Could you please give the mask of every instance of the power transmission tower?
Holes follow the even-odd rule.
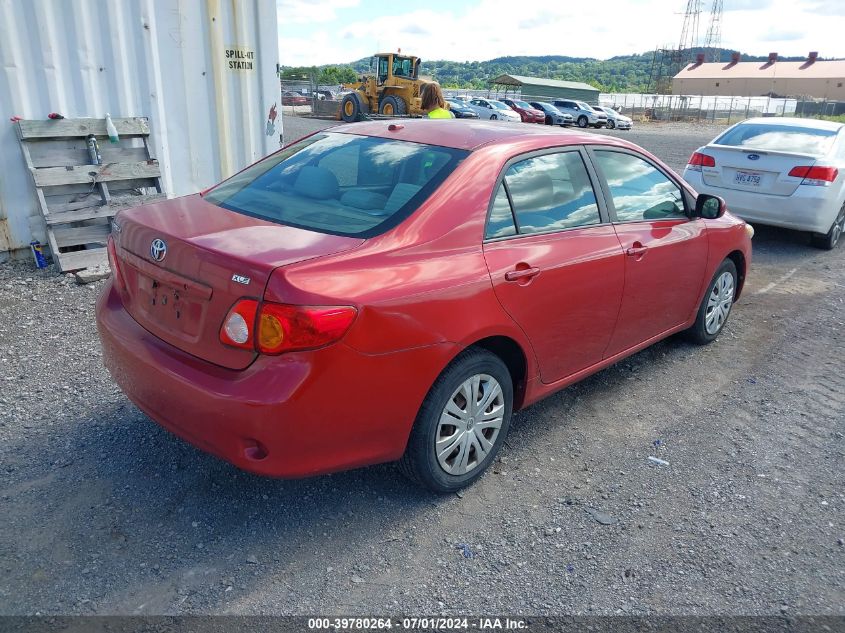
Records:
[[[656,49],[654,53],[648,87],[648,92],[661,93],[667,93],[671,91],[671,80],[694,57],[695,51],[700,46],[699,27],[701,8],[703,0],[687,0],[679,44],[676,49],[664,47]]]
[[[723,0],[713,0],[711,8],[709,25],[704,45],[708,53],[709,61],[716,62],[721,61],[721,24],[723,9]]]
[[[687,0],[687,2],[678,50],[681,51],[690,51],[700,45],[699,34],[699,24],[702,0]]]

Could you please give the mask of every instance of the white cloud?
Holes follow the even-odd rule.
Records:
[[[615,56],[646,52],[657,47],[677,45],[683,17],[680,13],[685,3],[681,0],[639,0],[623,5],[614,5],[613,16],[609,16],[607,3],[579,3],[576,11],[570,2],[546,3],[541,9],[530,14],[515,13],[513,0],[480,0],[469,6],[456,2],[450,11],[429,11],[422,6],[399,14],[402,8],[415,5],[384,5],[384,14],[374,19],[362,19],[330,24],[312,36],[297,36],[295,28],[285,29],[280,45],[281,64],[304,65],[350,62],[380,51],[401,49],[427,60],[481,61],[509,55],[562,55],[607,58]],[[746,0],[735,0],[722,19],[722,46],[761,56],[775,49],[782,55],[804,55],[810,50],[818,50],[822,56],[845,56],[845,20],[796,5],[795,0],[767,0],[767,11],[751,10]],[[324,16],[356,0],[334,0],[309,6],[302,0],[281,0],[288,12],[288,18],[280,12],[279,20],[282,25],[302,20],[309,11]],[[706,9],[700,19],[700,34],[703,39],[709,19]],[[782,30],[787,24],[789,33]]]
[[[302,24],[318,22],[329,22],[337,18],[336,10],[354,8],[360,5],[360,0],[276,0],[278,21],[280,26],[287,24]]]

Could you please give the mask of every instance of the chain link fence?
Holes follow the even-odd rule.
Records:
[[[706,122],[722,124],[730,124],[752,117],[770,117],[789,116],[814,118],[819,117],[845,117],[845,102],[803,98],[679,95],[628,93],[600,93],[598,101],[599,105],[611,107],[637,121],[655,121]],[[291,115],[304,116],[331,116],[337,113],[342,88],[338,85],[321,85],[304,78],[303,80],[281,80],[283,113]],[[443,89],[446,97],[478,97],[494,99],[512,98],[529,102],[536,101],[553,102],[555,97],[526,94],[517,91],[492,88],[484,90],[456,89]]]

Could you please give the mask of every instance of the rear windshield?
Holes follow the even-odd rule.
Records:
[[[765,124],[749,123],[739,125],[729,130],[714,141],[715,144],[765,150],[779,151],[819,155],[827,154],[835,140],[836,131],[775,124]]]
[[[462,150],[380,138],[328,132],[311,136],[272,155],[225,181],[206,194],[204,199],[223,208],[278,223],[325,233],[366,238],[379,234],[398,224],[420,206],[469,153]]]

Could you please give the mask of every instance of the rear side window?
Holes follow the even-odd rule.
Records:
[[[571,151],[539,156],[515,163],[509,167],[494,199],[486,234],[488,239],[517,234],[533,234],[599,224],[601,220],[593,188],[586,168],[579,152]]]
[[[643,159],[633,155],[619,152],[596,150],[594,154],[603,175],[607,182],[619,222],[683,218],[687,218],[680,187],[652,165]]]
[[[328,132],[310,137],[272,155],[225,181],[204,196],[207,201],[230,210],[274,222],[325,233],[358,237],[373,237],[396,225],[418,208],[469,153],[467,151],[380,138]]]
[[[814,155],[825,155],[831,149],[836,137],[836,131],[788,125],[752,123],[744,123],[736,126],[715,140],[714,144],[747,148],[752,149],[804,153]]]

